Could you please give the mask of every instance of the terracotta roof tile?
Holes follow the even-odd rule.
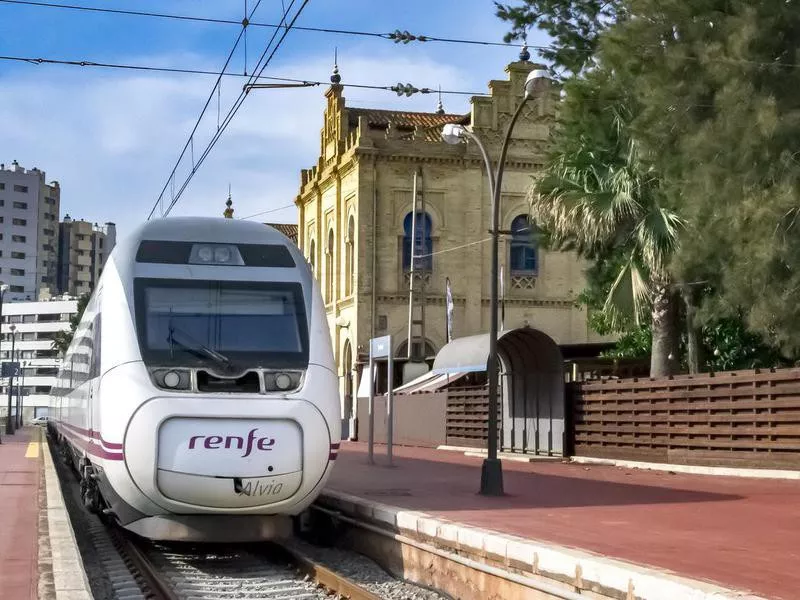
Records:
[[[395,127],[408,129],[410,134],[418,126],[425,131],[425,138],[431,141],[439,141],[439,128],[448,123],[455,123],[468,124],[471,115],[453,114],[441,114],[430,112],[416,112],[388,110],[365,108],[347,108],[349,125],[352,129],[357,126],[359,117],[364,117],[370,127],[381,128],[386,128],[391,120]]]
[[[264,224],[274,228],[286,236],[290,239],[297,245],[298,239],[298,225],[294,224],[280,223],[266,223]]]

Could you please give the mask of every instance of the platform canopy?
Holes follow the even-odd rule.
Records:
[[[498,350],[509,363],[517,365],[526,364],[550,365],[562,363],[561,352],[558,346],[547,334],[532,328],[521,328],[512,330],[498,332]],[[453,340],[442,348],[437,355],[431,372],[435,374],[479,372],[486,371],[489,352],[489,334],[479,334]]]

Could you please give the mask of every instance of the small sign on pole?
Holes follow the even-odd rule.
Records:
[[[374,403],[375,363],[376,359],[387,361],[388,388],[387,409],[387,454],[390,465],[392,460],[393,426],[393,369],[392,340],[391,335],[370,339],[369,354],[369,371],[371,379],[369,387],[368,420],[368,459],[370,463],[374,463]]]
[[[2,362],[2,366],[0,368],[0,377],[4,378],[13,377],[17,377],[20,373],[20,362],[16,361],[12,362],[6,361],[7,362]]]

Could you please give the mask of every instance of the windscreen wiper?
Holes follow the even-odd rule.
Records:
[[[229,369],[232,368],[232,363],[228,357],[206,346],[195,339],[183,330],[177,329],[170,322],[168,340],[171,344],[175,343],[187,350],[193,352],[199,351],[206,356],[211,358]],[[180,336],[184,337],[192,343],[188,344],[180,341],[175,338],[176,330]]]

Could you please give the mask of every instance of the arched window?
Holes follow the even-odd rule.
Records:
[[[427,359],[435,357],[437,353],[434,345],[429,340],[425,340],[424,356],[420,351],[422,350],[420,341],[415,341],[412,350],[412,356],[422,356]],[[396,358],[406,358],[408,354],[408,340],[404,340],[400,345],[396,353]]]
[[[342,365],[343,369],[344,387],[344,396],[343,417],[349,420],[353,415],[353,367],[352,352],[349,340],[345,341]]]
[[[313,273],[316,278],[316,268],[315,270],[316,262],[316,245],[314,240],[312,239],[309,245],[309,252],[308,261],[311,267]]]
[[[416,230],[414,233],[415,238],[413,245],[414,256],[423,258],[415,258],[415,269],[422,271],[432,271],[433,257],[429,255],[433,252],[432,231],[432,222],[430,216],[426,213],[418,212],[416,218],[412,220],[412,213],[408,213],[405,218],[403,224],[404,230],[402,264],[404,270],[408,271],[411,266],[412,238],[412,232],[413,220],[416,220]]]
[[[328,237],[326,249],[326,302],[330,303],[333,301],[334,273],[334,232],[332,228],[328,231]]]
[[[348,296],[352,294],[355,287],[354,256],[354,251],[355,229],[354,218],[351,214],[348,221],[347,234],[345,250],[345,295]]]
[[[516,274],[531,275],[537,273],[538,263],[538,255],[537,246],[534,237],[536,232],[536,228],[534,224],[530,222],[529,216],[524,214],[516,216],[511,224],[510,265],[510,270],[512,274]]]

